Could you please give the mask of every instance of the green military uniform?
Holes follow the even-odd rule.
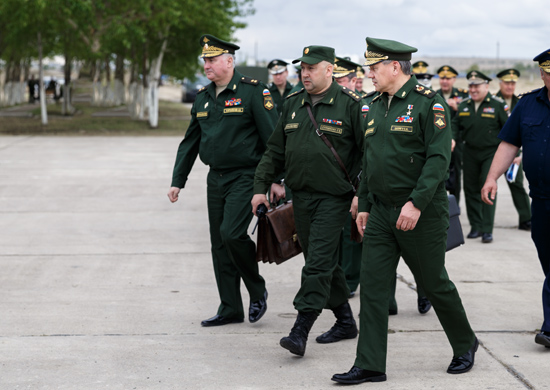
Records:
[[[486,178],[494,155],[501,141],[497,136],[508,116],[507,108],[504,102],[488,92],[476,111],[474,101],[470,98],[463,101],[458,107],[458,113],[453,120],[453,135],[456,140],[461,138],[464,142],[464,159],[463,163],[464,173],[464,185],[467,214],[472,231],[488,234],[492,234],[493,228],[496,203],[496,197],[492,206],[481,201],[481,189]],[[467,79],[471,82],[477,78],[488,82],[489,78],[480,72],[473,71],[468,74]]]
[[[308,114],[307,105],[312,106],[311,96],[304,90],[300,90],[287,98],[279,121],[268,143],[267,149],[256,171],[254,193],[263,194],[276,176],[285,170],[285,182],[292,190],[296,228],[305,256],[305,265],[302,270],[302,284],[294,300],[294,307],[301,313],[312,312],[318,314],[325,308],[332,309],[348,301],[349,292],[342,269],[338,263],[340,235],[349,210],[353,194],[351,186],[330,150],[317,134]],[[360,170],[361,151],[363,142],[360,97],[352,91],[341,87],[333,81],[325,96],[311,109],[320,129],[334,146],[351,177],[356,177]],[[305,49],[305,56],[309,53],[310,48]]]
[[[258,81],[243,76],[236,70],[227,87],[216,96],[216,86],[213,82],[199,91],[191,111],[191,121],[185,137],[179,145],[173,174],[172,187],[183,188],[197,156],[210,168],[207,180],[207,198],[214,270],[221,302],[217,315],[231,319],[242,320],[244,313],[240,290],[241,277],[250,295],[250,302],[258,301],[264,296],[265,282],[259,273],[255,255],[255,245],[248,235],[247,230],[253,216],[250,211],[250,200],[253,195],[253,180],[254,172],[276,123],[277,115],[271,96],[265,85]],[[210,36],[206,36],[208,49],[203,48],[203,55],[206,50],[212,51],[221,44]]]
[[[461,177],[462,179],[463,151],[463,142],[459,136],[456,140],[455,148],[452,152],[450,168],[451,170],[451,177],[447,180],[451,180],[449,187],[450,187],[449,192],[455,196],[458,204],[460,200],[462,185]],[[469,94],[468,90],[454,87],[452,87],[450,95],[446,97],[441,89],[437,90],[437,93],[444,97],[444,100],[449,99],[457,99],[459,104],[464,99],[468,98]],[[458,73],[455,69],[445,64],[444,66],[440,67],[437,72],[440,78],[452,78],[457,77]],[[451,110],[451,118],[454,118],[458,111]]]
[[[274,102],[278,113],[280,115],[282,111],[284,100],[290,93],[293,87],[287,80],[282,94],[278,87],[275,83],[271,83],[268,88],[271,93]],[[270,73],[273,75],[279,74],[287,71],[287,67],[288,63],[282,60],[278,59],[274,59],[269,63],[267,67]]]
[[[514,205],[519,215],[519,223],[520,227],[531,221],[531,210],[529,196],[525,190],[524,186],[523,161],[521,161],[518,170],[515,181],[512,182],[506,181],[509,187]],[[512,69],[508,69],[498,73],[497,76],[500,80],[507,82],[517,82],[520,75],[519,71]],[[516,95],[512,95],[511,102],[509,106],[509,112],[512,112],[519,100],[519,99]],[[503,100],[506,100],[500,91],[495,95]],[[522,153],[518,152],[518,156]]]
[[[293,87],[287,80],[284,91],[282,95],[281,94],[278,88],[275,84],[271,83],[268,88],[273,98],[278,114],[282,113],[282,108],[284,101],[285,98],[290,94]]]
[[[296,65],[295,68],[299,77],[299,81],[294,86],[291,90],[289,94],[289,95],[301,90],[302,88],[303,90],[304,86],[301,80],[301,67],[300,65]]]
[[[457,358],[469,350],[476,338],[470,326],[455,285],[449,280],[444,266],[447,230],[449,225],[448,204],[444,183],[450,158],[451,141],[450,116],[442,98],[433,91],[420,85],[416,77],[412,77],[397,91],[390,102],[386,92],[377,95],[370,105],[365,124],[365,151],[363,159],[363,178],[359,194],[359,212],[369,212],[363,242],[363,262],[361,272],[361,294],[360,329],[355,366],[382,374],[386,371],[387,337],[388,321],[387,306],[398,261],[401,256],[411,270],[418,284],[424,288],[427,298],[431,301]],[[385,60],[408,61],[415,48],[393,41],[367,38],[366,65],[371,66]],[[408,231],[397,230],[396,223],[402,208],[410,200],[421,212],[416,227]],[[332,379],[339,380],[337,374]]]

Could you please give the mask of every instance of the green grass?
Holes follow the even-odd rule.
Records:
[[[32,110],[33,117],[16,117],[8,116],[0,117],[0,135],[142,135],[146,136],[155,135],[175,135],[182,136],[185,132],[189,125],[190,109],[180,103],[164,101],[159,101],[159,123],[157,128],[152,129],[147,121],[135,120],[128,117],[100,117],[92,116],[93,113],[113,110],[115,107],[99,107],[86,103],[75,103],[76,113],[71,116],[61,116],[61,104],[48,104],[47,108],[48,114],[48,125],[42,125],[41,120],[40,106],[37,104]],[[82,91],[86,89],[86,85],[79,85],[74,89]],[[8,107],[2,107],[0,110],[4,110]]]

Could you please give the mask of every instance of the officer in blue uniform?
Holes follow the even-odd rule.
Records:
[[[497,188],[496,180],[505,172],[521,146],[523,150],[523,160],[525,173],[529,182],[530,190],[532,218],[531,232],[545,276],[542,295],[544,318],[540,333],[536,335],[535,342],[550,349],[550,239],[550,178],[550,48],[534,58],[539,64],[541,76],[545,87],[524,94],[498,136],[502,140],[495,155],[484,186],[481,191],[481,195],[484,202],[492,204],[496,196]]]

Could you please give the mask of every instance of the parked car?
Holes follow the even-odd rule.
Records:
[[[204,75],[199,75],[194,82],[184,78],[182,85],[182,102],[193,102],[195,101],[198,90],[209,84],[210,80]]]

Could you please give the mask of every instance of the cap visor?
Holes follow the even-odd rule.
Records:
[[[305,56],[292,61],[293,64],[300,62],[307,63],[305,64],[313,65],[318,63],[322,61],[322,59],[320,59],[310,56]]]

